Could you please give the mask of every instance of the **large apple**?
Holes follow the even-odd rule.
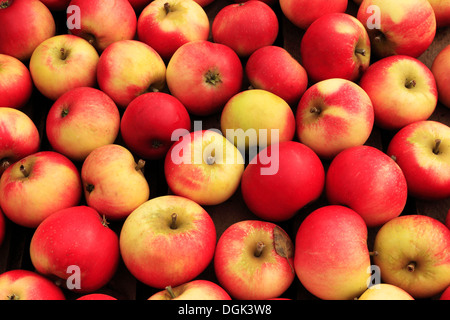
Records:
[[[393,159],[377,148],[363,145],[349,148],[339,153],[331,162],[327,171],[325,188],[327,198],[330,204],[338,204],[348,206],[362,216],[368,227],[377,227],[398,216],[402,213],[405,207],[408,194],[407,183],[403,172]]]
[[[450,285],[450,230],[442,223],[436,219],[425,215],[403,215],[389,221],[378,230],[374,242],[374,252],[373,261],[380,269],[381,279],[385,282],[400,287],[415,298],[429,298],[441,292]]]
[[[49,38],[54,36],[56,31],[56,25],[51,12],[40,0],[2,0],[0,3],[0,24],[2,27],[2,31],[0,34],[0,53],[12,56],[22,61],[27,61],[31,56],[33,52],[40,43]]]
[[[247,300],[260,300],[277,298],[287,290],[294,280],[295,276],[293,265],[293,244],[287,233],[279,226],[271,222],[256,220],[243,220],[230,225],[222,234],[217,243],[214,259],[214,270],[220,284],[234,299]]]
[[[55,101],[63,94],[71,89],[78,87],[94,87],[96,84],[96,73],[99,56],[96,50],[85,40],[79,37],[68,34],[62,34],[50,38],[39,44],[33,53],[30,60],[29,66],[34,85],[43,95],[52,100]]]
[[[164,60],[168,61],[177,49],[184,44],[192,41],[201,40],[207,40],[210,32],[210,24],[208,16],[202,7],[198,3],[193,0],[155,0],[145,7],[139,17],[137,27],[138,39],[147,44],[156,50]]]
[[[192,280],[200,274],[212,261],[216,244],[216,231],[214,223],[208,213],[197,203],[189,199],[174,195],[167,195],[151,199],[132,212],[126,219],[120,232],[120,249],[123,260],[128,270],[140,281],[155,288],[175,287]]]
[[[166,66],[158,53],[152,48],[144,43],[134,40],[123,40],[115,42],[106,48],[102,53],[100,57],[97,69],[97,79],[99,88],[111,97],[119,107],[126,108],[128,104],[138,96],[147,92],[159,91],[163,89],[165,85]]]
[[[431,70],[436,82],[438,94],[438,98],[441,103],[450,109],[450,48],[449,44],[438,53],[432,63]]]
[[[86,206],[74,206],[56,212],[47,218],[38,226],[33,234],[30,244],[30,254],[31,262],[38,272],[46,276],[64,280],[64,287],[75,292],[92,292],[101,288],[111,280],[117,268],[119,260],[119,242],[118,235],[108,227],[105,219],[100,216],[96,210]]]
[[[242,155],[238,149],[219,132],[215,130],[195,130],[197,131],[178,136],[179,140],[175,142],[166,154],[164,165],[164,170],[167,183],[169,188],[174,194],[188,198],[202,205],[216,205],[226,201],[234,194],[238,187],[244,170],[244,160]]]
[[[383,0],[364,0],[359,7],[357,14],[357,18],[366,28],[370,37],[373,53],[380,58],[392,55],[408,55],[416,58],[426,51],[434,39],[436,32],[436,18],[432,7],[428,0],[399,0],[395,1]],[[378,10],[371,10],[376,7]]]
[[[430,3],[434,11],[436,19],[437,28],[441,28],[445,27],[450,26],[450,4],[448,1],[444,0],[428,0]]]
[[[80,162],[84,160],[91,151],[98,147],[108,144],[114,143],[118,135],[120,126],[120,116],[118,108],[110,97],[103,92],[95,88],[87,87],[81,87],[72,89],[61,96],[51,107],[47,115],[46,122],[46,135],[50,143],[54,150],[63,154],[72,160]]]
[[[134,39],[137,27],[137,16],[132,6],[128,0],[103,1],[101,0],[71,0],[69,6],[76,6],[79,11],[79,27],[68,30],[74,35],[79,36],[85,39],[100,52],[104,50],[111,44],[117,41]],[[68,19],[72,16],[73,12],[68,12]]]
[[[357,298],[367,289],[370,276],[370,257],[367,242],[368,231],[365,223],[361,216],[350,208],[338,205],[327,205],[313,211],[303,220],[296,234],[294,264],[297,276],[303,285],[310,293],[323,300],[348,300]]]
[[[88,205],[96,210],[101,214],[112,220],[121,220],[125,218],[135,209],[149,199],[150,191],[149,185],[143,173],[145,161],[139,160],[136,164],[133,154],[126,148],[117,144],[109,144],[98,147],[89,153],[83,163],[81,170],[81,176],[85,198]]]
[[[211,281],[207,280],[197,279],[198,280],[193,280],[173,288],[169,285],[165,290],[157,292],[149,297],[148,300],[231,300],[231,298],[227,292],[221,287],[217,284]]]
[[[22,269],[13,269],[0,274],[0,300],[64,300],[66,299],[61,288],[47,278],[35,272]]]
[[[413,122],[429,119],[436,107],[438,98],[438,93],[435,79],[430,69],[418,59],[403,55],[396,55],[381,59],[374,63],[366,70],[359,83],[369,96],[373,104],[376,125],[387,130],[397,130]]]
[[[241,180],[241,190],[245,204],[257,216],[262,219],[273,221],[283,221],[291,218],[304,206],[318,199],[322,193],[325,182],[325,170],[319,157],[308,147],[301,143],[294,141],[287,141],[277,144],[273,144],[262,150],[258,154],[246,167]],[[275,167],[269,172],[264,171],[269,171],[270,167]]]
[[[190,132],[191,126],[191,121],[190,116],[184,105],[176,98],[169,94],[161,92],[149,92],[141,95],[133,100],[127,107],[122,116],[120,126],[121,135],[127,147],[139,156],[145,159],[163,159],[174,142],[172,139],[172,133],[178,129],[184,129]]]
[[[387,152],[389,156],[393,157],[402,170],[405,176],[408,185],[408,189],[411,195],[423,199],[443,199],[450,196],[450,127],[440,122],[429,120],[418,121],[404,127],[395,134],[388,145]]]
[[[296,112],[296,134],[300,142],[301,142],[313,149],[321,158],[330,159],[337,155],[340,152],[350,147],[362,145],[366,142],[371,134],[374,123],[374,112],[372,103],[366,92],[359,86],[355,83],[345,79],[335,78],[321,81],[309,87],[303,95],[298,105]]]
[[[33,85],[30,73],[28,69],[23,62],[12,56],[0,54],[0,108],[7,107],[20,109],[30,100],[33,88]]]
[[[307,88],[308,84],[308,75],[302,65],[285,49],[281,47],[272,45],[260,48],[253,52],[247,60],[245,67],[245,73],[252,87],[256,89],[261,89],[269,91],[279,96],[292,106],[296,105]]]
[[[279,24],[278,19],[274,11],[269,5],[262,1],[245,1],[247,2],[229,4],[222,8],[213,19],[211,30],[213,41],[219,43],[226,45],[233,49],[240,57],[245,58],[249,56],[256,50],[261,47],[274,44],[278,36],[279,28]]]
[[[52,151],[40,151],[23,158],[7,168],[1,177],[0,182],[0,205],[4,213],[10,220],[24,227],[35,228],[47,217],[59,210],[76,205],[81,201],[82,190],[81,179],[77,168],[68,158],[59,153]]]
[[[300,51],[302,64],[308,73],[308,77],[314,82],[320,81],[332,78],[341,78],[354,81],[358,80],[370,64],[371,52],[371,46],[369,36],[363,24],[354,17],[346,13],[329,13],[315,20],[307,30],[301,40]]]
[[[362,295],[357,298],[357,300],[415,300],[410,294],[401,288],[387,283],[381,283],[376,285],[370,286]]]
[[[40,147],[41,141],[39,132],[35,124],[28,115],[21,111],[14,108],[1,107],[0,111],[0,176],[13,163],[31,154],[38,152]]]
[[[241,61],[235,52],[227,46],[209,41],[203,41],[199,40],[182,45],[174,54],[167,65],[166,81],[171,94],[179,99],[191,114],[203,116],[210,115],[221,111],[227,101],[242,89],[243,77],[243,67]]]

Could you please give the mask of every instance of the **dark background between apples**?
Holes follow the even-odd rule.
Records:
[[[0,273],[14,269],[34,269],[29,256],[29,244],[34,231],[14,224],[7,220],[6,236],[3,244],[0,248]],[[135,279],[121,263],[113,279],[103,288],[99,292],[110,294],[119,299],[128,300],[141,300],[146,299],[159,290],[149,287]],[[211,215],[215,223],[218,239],[226,228],[235,222],[246,219],[259,219],[248,210],[243,200],[239,189],[228,201],[216,206],[205,206],[206,211]],[[277,2],[273,7],[279,19],[280,28],[278,38],[274,44],[283,47],[292,54],[294,58],[301,62],[299,50],[302,36],[304,31],[296,27],[284,17]],[[29,115],[38,127],[42,140],[42,150],[52,150],[45,135],[45,122],[46,116],[53,102],[45,98],[35,88],[30,102],[21,110]],[[450,198],[439,201],[430,202],[419,200],[409,197],[403,215],[412,214],[420,214],[433,217],[443,222],[450,207]],[[145,175],[150,185],[152,198],[170,193],[165,180],[162,160],[146,162]],[[294,242],[296,233],[301,222],[311,212],[327,203],[323,194],[320,199],[308,205],[299,211],[292,219],[278,224],[289,234]],[[450,27],[438,29],[434,42],[419,59],[430,68],[435,57],[446,45],[450,44]],[[388,143],[395,133],[375,128],[366,144],[370,145],[385,151]],[[313,300],[317,299],[306,290],[296,277],[290,288],[281,296],[293,299]],[[439,103],[430,119],[450,125],[450,110]],[[211,24],[218,11],[226,5],[233,3],[232,0],[216,0],[204,8],[210,19]],[[192,121],[201,119],[203,128],[219,128],[219,114],[207,117],[191,117]],[[53,12],[57,26],[57,34],[67,33],[65,16],[63,12]],[[212,264],[197,278],[216,281]],[[370,251],[378,228],[369,228],[368,246]],[[357,11],[357,6],[350,0],[347,12],[355,16]],[[111,222],[109,226],[119,234],[122,222]],[[64,290],[67,299],[75,299],[80,295]],[[116,143],[123,144],[119,135]],[[324,160],[325,170],[329,163]],[[81,169],[81,163],[75,164]],[[249,84],[244,83],[244,89]],[[241,61],[245,66],[245,60]]]

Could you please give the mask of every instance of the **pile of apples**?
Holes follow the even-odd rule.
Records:
[[[267,0],[263,1],[189,0],[0,0],[0,244],[7,226],[14,224],[33,232],[29,248],[33,270],[17,269],[0,273],[0,299],[66,299],[69,292],[78,294],[78,299],[118,299],[101,291],[113,278],[121,262],[136,280],[158,291],[147,299],[259,300],[280,299],[296,280],[315,298],[327,300],[420,299],[450,299],[450,210],[446,220],[404,212],[409,197],[430,201],[450,199],[450,126],[430,119],[439,103],[450,109],[450,44],[440,51],[430,69],[418,59],[432,44],[439,29],[450,26],[450,2],[434,0],[354,0]],[[253,218],[231,223],[220,233],[208,210],[231,200],[238,192]],[[297,59],[279,45],[282,18],[303,33]],[[161,161],[168,194],[153,195],[153,173],[145,170],[154,162]],[[301,222],[293,237],[281,227],[296,218],[301,210],[325,197],[327,203],[311,211]],[[27,113],[31,100],[37,95],[48,104],[42,128]],[[375,127],[392,135],[385,151],[369,144]],[[198,277],[211,265],[215,280]],[[377,230],[372,249],[367,242],[369,229]],[[63,17],[64,25],[56,23],[55,16]],[[347,13],[350,6],[356,8],[356,15]],[[47,106],[33,103],[34,111]]]

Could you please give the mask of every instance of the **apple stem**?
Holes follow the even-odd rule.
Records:
[[[369,256],[377,256],[378,254],[378,252],[376,251],[371,251],[370,253],[369,251]]]
[[[61,57],[60,55],[61,60],[65,60],[67,57],[67,51],[63,48],[60,49]]]
[[[260,257],[262,253],[265,246],[265,245],[262,241],[258,241],[256,245],[255,251],[254,254],[255,257]]]
[[[167,1],[165,4],[164,2],[164,9],[166,14],[169,14],[171,11],[170,5]]]
[[[166,286],[165,288],[169,294],[172,299],[175,299],[176,297],[176,296],[173,291],[172,287],[169,285],[170,286]]]
[[[206,162],[208,165],[213,165],[215,162],[215,157],[210,155],[210,156],[207,157]]]
[[[0,161],[0,172],[1,172],[7,169],[11,164],[6,158],[1,160]]]
[[[103,215],[102,220],[102,224],[104,227],[108,227],[109,223],[107,220],[105,215]]]
[[[145,166],[145,162],[146,164],[145,160],[141,159],[139,159],[138,162],[135,167],[136,171],[142,171],[142,173]]]
[[[20,300],[18,295],[17,295],[13,293],[14,294],[8,295],[7,294],[7,299],[10,300]]]
[[[414,272],[416,267],[416,263],[413,261],[411,262],[407,265],[407,270],[410,272]]]
[[[366,55],[366,51],[365,49],[357,48],[356,47],[355,52],[356,54],[360,54],[360,55],[364,56]]]
[[[410,80],[406,82],[405,85],[406,88],[411,89],[415,87],[416,85],[416,84],[415,80]]]
[[[69,114],[69,110],[66,108],[64,108],[61,112],[61,118],[63,118],[67,116]]]
[[[316,107],[312,107],[310,110],[311,113],[316,113],[318,116],[321,112],[321,111],[320,109]]]
[[[29,176],[29,172],[25,169],[24,165],[20,165],[20,169],[21,173],[25,176],[23,177],[27,177]]]
[[[178,218],[177,213],[173,213],[171,216],[172,220],[171,218],[171,223],[170,228],[174,230],[175,229],[177,229],[177,223],[176,225],[177,218],[177,216]]]
[[[433,153],[437,155],[439,154],[439,148],[441,143],[441,139],[436,139],[435,141],[435,145],[433,149]]]

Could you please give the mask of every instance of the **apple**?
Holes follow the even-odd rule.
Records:
[[[198,280],[193,280],[173,288],[169,286],[164,290],[155,293],[148,298],[148,300],[231,300],[231,298],[227,292],[221,287],[217,284],[209,280],[205,280],[197,279]]]
[[[216,231],[214,223],[209,214],[197,203],[187,198],[174,195],[164,195],[149,200],[133,211],[124,222],[120,234],[120,249],[123,260],[128,270],[140,281],[152,287],[161,289],[169,286],[176,287],[192,280],[205,270],[212,260],[216,244]]]
[[[119,107],[125,109],[130,102],[140,95],[147,92],[160,91],[165,87],[166,66],[160,56],[154,49],[142,42],[135,40],[123,40],[115,42],[106,48],[102,53],[99,60],[97,68],[97,79],[99,87],[102,91],[109,95]]]
[[[46,97],[55,101],[63,94],[71,89],[78,87],[92,87],[96,86],[96,73],[99,56],[96,50],[85,40],[79,37],[68,34],[62,34],[50,38],[39,44],[33,53],[30,60],[29,67],[33,82],[37,89]]]
[[[216,0],[193,0],[197,3],[204,8],[208,6],[210,4],[214,2]],[[268,0],[270,1],[272,0]]]
[[[348,0],[327,1],[327,0],[312,1],[304,0],[280,0],[280,7],[285,17],[296,26],[305,30],[316,20],[322,16],[331,13],[343,13],[347,10]]]
[[[254,158],[250,162],[245,169],[241,181],[241,190],[244,202],[253,214],[262,219],[276,222],[290,219],[303,207],[319,198],[324,188],[325,180],[325,171],[321,160],[310,148],[303,144],[295,141],[287,141],[277,144],[273,144],[264,149]],[[278,162],[276,170],[267,175],[264,171],[272,160]],[[270,158],[276,154],[276,159]]]
[[[30,100],[33,88],[33,85],[30,73],[28,69],[23,62],[14,57],[0,53],[0,108],[7,107],[19,109],[25,106],[26,103]]]
[[[164,171],[166,180],[170,191],[177,195],[191,199],[201,205],[216,205],[224,202],[230,198],[236,191],[239,186],[245,163],[242,155],[238,149],[225,137],[219,131],[212,130],[197,130],[180,136],[178,141],[174,143],[167,153],[164,162]]]
[[[376,0],[364,0],[359,7],[357,14],[357,18],[367,29],[371,42],[373,54],[380,58],[395,55],[407,55],[416,58],[426,51],[433,41],[436,33],[436,21],[435,14],[431,5],[428,0],[400,0],[396,1]],[[378,8],[374,12],[373,8]]]
[[[78,204],[81,199],[82,189],[80,175],[76,166],[68,158],[61,154],[53,151],[41,151],[27,156],[16,162],[6,169],[0,179],[0,205],[6,217],[19,225],[30,228],[35,228],[47,217],[55,212]]]
[[[430,69],[418,59],[403,55],[396,55],[381,59],[371,65],[366,71],[358,84],[364,89],[371,99],[373,105],[375,116],[375,124],[381,128],[389,130],[397,130],[413,122],[423,120],[427,120],[433,113],[436,107],[438,99],[438,93],[435,79]]]
[[[2,31],[0,35],[0,53],[12,56],[22,61],[29,60],[33,52],[40,43],[49,38],[54,36],[56,31],[56,25],[51,12],[40,0],[2,0],[0,4],[0,24],[2,27]]]
[[[133,152],[144,159],[163,159],[174,142],[172,139],[172,133],[178,129],[184,129],[190,132],[191,126],[191,121],[190,116],[184,105],[176,98],[169,94],[161,92],[151,92],[140,95],[136,98],[128,105],[123,114],[121,119],[120,128],[121,134],[126,146]]]
[[[10,165],[23,158],[39,151],[41,142],[40,134],[33,120],[26,113],[14,108],[0,107],[0,175],[1,176]]]
[[[71,0],[39,0],[46,5],[49,10],[54,11],[62,11],[67,9]]]
[[[126,148],[117,144],[109,144],[98,147],[89,153],[83,163],[81,170],[81,177],[83,185],[84,195],[88,206],[93,208],[110,220],[122,220],[128,216],[132,211],[149,199],[150,191],[149,185],[143,173],[145,162],[141,159],[136,164],[133,154]]]
[[[0,248],[5,238],[6,226],[6,222],[5,217],[3,213],[0,208]]]
[[[100,300],[104,301],[109,300],[119,300],[116,298],[108,294],[100,293],[88,293],[90,294],[85,294],[77,298],[76,300]]]
[[[244,220],[233,223],[221,235],[217,243],[214,259],[214,269],[218,280],[222,287],[229,293],[232,298],[240,300],[264,300],[278,297],[286,291],[294,280],[295,276],[293,265],[293,244],[288,234],[279,226],[271,222],[256,220]]]
[[[400,287],[415,298],[429,298],[441,292],[450,285],[450,230],[442,223],[436,219],[428,216],[411,214],[397,217],[389,221],[378,230],[374,242],[374,252],[373,261],[379,268],[382,281]]]
[[[395,134],[389,143],[387,150],[387,154],[391,157],[393,157],[404,173],[407,183],[409,193],[413,196],[422,199],[434,200],[446,198],[450,196],[450,127],[440,122],[429,120],[418,121],[404,127]]]
[[[253,88],[266,90],[277,95],[286,101],[289,105],[293,106],[297,104],[308,86],[308,76],[304,67],[285,49],[278,46],[271,45],[260,48],[253,52],[247,60],[245,67],[245,73],[250,83]]]
[[[184,44],[192,41],[209,39],[210,25],[209,19],[205,11],[200,4],[193,0],[187,0],[183,1],[175,0],[155,0],[145,7],[138,19],[137,29],[138,39],[147,44],[156,50],[164,60],[168,61],[177,49]]]
[[[326,205],[315,210],[308,215],[300,225],[296,235],[295,245],[294,266],[297,276],[304,287],[313,295],[324,300],[350,300],[359,297],[367,288],[367,284],[370,277],[370,257],[367,242],[368,233],[366,224],[360,215],[350,208],[339,205]]]
[[[328,168],[326,178],[325,188],[327,199],[330,204],[334,204],[345,205],[357,212],[365,220],[367,227],[377,227],[398,216],[402,213],[406,205],[408,193],[407,184],[404,174],[400,168],[393,159],[380,150],[374,147],[362,145],[349,148],[339,153],[331,162]]]
[[[446,45],[435,57],[431,66],[431,71],[435,79],[437,87],[438,98],[441,103],[448,108],[450,108],[450,78],[449,74],[450,66],[450,45]]]
[[[311,24],[306,31],[302,38],[300,46],[300,52],[302,64],[306,70],[309,78],[312,82],[317,82],[328,79],[335,78],[341,78],[352,81],[357,81],[369,66],[371,55],[371,46],[369,36],[363,24],[354,17],[346,13],[330,13],[320,17]]]
[[[450,26],[450,4],[448,1],[442,0],[428,0],[430,3],[434,11],[436,19],[437,28],[441,28],[445,27]]]
[[[137,28],[137,16],[132,6],[128,0],[103,1],[99,0],[71,0],[69,6],[77,6],[80,13],[79,18],[79,28],[73,28],[68,30],[73,34],[87,40],[98,52],[102,52],[111,44],[117,41],[134,39]],[[67,16],[69,20],[73,13],[68,12]]]
[[[450,208],[448,212],[449,213],[447,213],[445,222],[446,226],[450,229]]]
[[[62,290],[54,283],[47,278],[35,272],[22,269],[13,269],[0,274],[0,300],[64,300],[66,299]]]
[[[95,88],[87,87],[80,87],[69,90],[54,102],[46,116],[46,135],[53,149],[74,161],[80,162],[84,160],[91,151],[100,146],[114,143],[119,133],[120,123],[121,120],[118,108],[110,97],[103,92]]]
[[[269,5],[262,1],[247,1],[245,2],[229,4],[221,8],[213,20],[211,28],[212,38],[214,42],[226,45],[233,49],[241,58],[245,58],[251,55],[257,49],[274,43],[278,36],[279,28],[279,23],[275,12]]]
[[[190,113],[194,115],[206,116],[220,112],[228,100],[242,89],[243,78],[244,74],[243,67],[241,61],[235,52],[227,46],[222,44],[199,40],[190,42],[183,45],[174,53],[167,66],[166,79],[169,90],[172,95],[179,99]]]
[[[441,294],[439,298],[441,300],[450,300],[450,284]]]
[[[357,300],[415,300],[409,293],[399,287],[386,283],[379,283],[381,284],[374,285],[368,288]]]
[[[331,159],[339,153],[347,148],[365,144],[371,134],[374,123],[374,112],[372,103],[368,95],[360,86],[353,82],[345,79],[337,78],[333,78],[320,81],[309,87],[303,95],[297,107],[296,114],[296,133],[298,140],[313,149],[320,158],[327,159]]]

